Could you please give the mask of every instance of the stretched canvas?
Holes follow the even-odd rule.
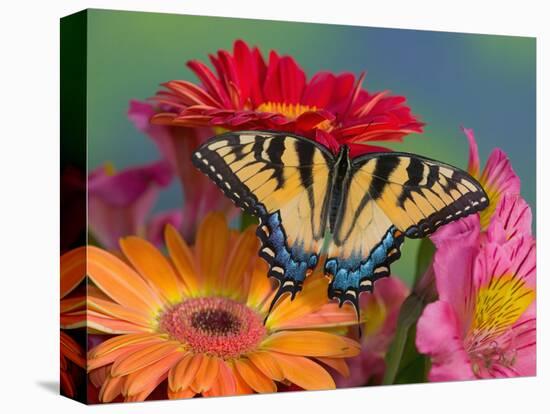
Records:
[[[60,382],[62,395],[90,404],[335,389],[383,385],[536,376],[535,121],[535,38],[88,9],[61,19],[61,181]]]

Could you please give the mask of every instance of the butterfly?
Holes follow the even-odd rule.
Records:
[[[400,257],[400,247],[405,237],[418,238],[427,236],[443,225],[484,209],[489,203],[488,197],[480,184],[466,172],[450,165],[414,154],[395,152],[370,153],[350,159],[348,146],[342,146],[336,156],[325,147],[309,139],[288,133],[261,131],[227,132],[208,140],[193,153],[192,159],[195,166],[213,180],[222,191],[240,208],[260,219],[256,233],[261,241],[259,254],[269,265],[268,275],[279,280],[279,287],[272,301],[268,314],[283,294],[290,293],[292,300],[302,288],[305,278],[317,267],[321,255],[325,253],[324,272],[330,279],[328,297],[339,301],[339,305],[349,302],[353,305],[359,320],[359,297],[362,291],[373,291],[375,280],[389,275],[391,263]]]

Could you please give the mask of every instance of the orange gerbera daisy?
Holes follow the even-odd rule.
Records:
[[[165,238],[170,260],[148,242],[133,236],[122,239],[120,245],[128,263],[101,249],[90,247],[88,251],[88,276],[98,288],[89,288],[88,305],[88,326],[96,330],[117,335],[90,350],[88,368],[95,383],[101,385],[99,399],[108,403],[122,394],[126,401],[143,401],[160,384],[167,380],[169,398],[188,398],[196,395],[211,396],[276,392],[278,383],[293,383],[306,390],[335,388],[334,380],[323,366],[329,366],[344,374],[349,371],[344,358],[359,355],[359,344],[351,339],[318,329],[355,323],[355,313],[350,309],[337,309],[337,305],[326,301],[327,280],[320,275],[310,275],[301,295],[291,302],[289,298],[282,300],[263,323],[270,303],[276,291],[267,277],[267,265],[257,258],[258,242],[252,229],[240,233],[230,230],[223,215],[214,213],[207,216],[198,229],[195,246],[189,247],[176,230],[168,225]]]
[[[81,247],[70,251],[61,256],[60,263],[61,274],[60,279],[60,324],[62,329],[72,329],[85,327],[86,320],[85,309],[86,302],[85,297],[77,288],[85,278],[86,270],[86,264],[85,262],[86,252],[85,248]],[[60,382],[62,394],[72,398],[76,395],[76,388],[75,379],[84,376],[85,360],[85,352],[82,346],[73,339],[68,333],[60,330]]]

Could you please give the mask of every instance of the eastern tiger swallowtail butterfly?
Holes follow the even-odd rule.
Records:
[[[269,263],[268,275],[279,280],[279,287],[269,311],[284,293],[289,292],[292,300],[301,289],[306,276],[314,270],[322,253],[327,253],[323,271],[331,278],[328,293],[330,299],[338,299],[340,305],[350,301],[359,316],[359,294],[364,291],[372,291],[375,280],[389,275],[391,263],[400,258],[400,247],[405,237],[420,238],[431,234],[440,226],[484,209],[490,202],[481,185],[467,173],[453,166],[414,154],[396,152],[370,153],[351,159],[348,147],[342,145],[336,157],[324,146],[305,138],[287,133],[260,131],[228,132],[212,138],[195,151],[192,158],[196,167],[209,176],[236,205],[259,219],[257,234],[261,242],[259,255]]]

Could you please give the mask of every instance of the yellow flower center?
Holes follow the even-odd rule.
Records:
[[[279,113],[283,115],[290,120],[294,120],[304,113],[318,110],[317,106],[312,106],[300,104],[290,104],[282,102],[264,102],[256,108],[256,111],[261,112]],[[329,121],[325,120],[317,125],[316,128],[326,130],[330,129],[331,125]]]
[[[483,369],[490,369],[495,362],[509,367],[515,363],[515,352],[511,335],[511,328],[533,301],[535,297],[535,291],[526,286],[524,280],[513,275],[505,275],[499,278],[493,278],[489,284],[479,290],[476,300],[474,313],[470,328],[466,338],[466,348],[472,360],[473,368],[476,374]]]

